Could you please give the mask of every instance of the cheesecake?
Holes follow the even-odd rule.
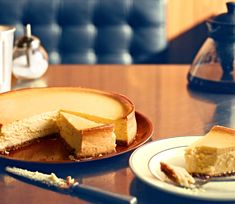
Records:
[[[36,117],[45,113],[54,112],[60,110],[67,110],[77,114],[76,115],[98,123],[109,124],[113,124],[117,144],[124,145],[129,145],[134,141],[137,131],[137,125],[135,115],[135,108],[133,103],[126,97],[120,94],[111,93],[98,90],[76,87],[52,87],[48,88],[38,88],[17,90],[0,94],[0,125],[4,131],[4,133],[0,133],[1,141],[8,140],[8,141],[13,140],[13,144],[17,143],[19,142],[14,142],[15,138],[10,139],[10,134],[6,133],[6,127],[4,126],[10,127],[12,123],[22,124],[26,118]],[[19,135],[19,138],[24,137],[24,133],[20,133],[21,126],[12,124]],[[6,139],[6,135],[8,135]]]
[[[64,141],[66,145],[69,149],[73,150],[74,156],[78,158],[85,157],[90,157],[97,156],[115,151],[116,143],[116,137],[114,131],[114,124],[107,124],[97,123],[73,114],[67,112],[73,112],[71,111],[65,111],[59,110],[57,111],[48,112],[36,115],[9,123],[1,127],[0,138],[0,152],[5,153],[12,150],[20,148],[34,142],[34,141],[46,136],[54,134],[61,136]]]
[[[34,115],[30,117],[25,118],[21,120],[16,120],[10,123],[5,124],[1,126],[0,127],[0,152],[2,153],[10,151],[29,144],[40,138],[57,133],[59,133],[59,129],[57,125],[58,115],[59,117],[59,112],[57,111],[50,111],[52,112],[48,112],[37,115]]]
[[[194,175],[209,176],[221,176],[235,173],[235,130],[226,127],[220,126],[214,126],[207,134],[187,147],[185,150],[185,155],[186,170],[190,173]]]
[[[114,133],[114,125],[108,124],[97,123],[73,114],[68,113],[63,111],[60,111],[58,120],[57,121],[58,126],[60,135],[68,146],[74,151],[74,155],[79,158],[84,157],[93,157],[113,152],[115,151],[116,143],[116,137]]]

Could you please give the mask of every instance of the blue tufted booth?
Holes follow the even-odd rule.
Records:
[[[166,38],[165,5],[166,0],[0,0],[0,24],[8,24],[16,26],[16,36],[23,36],[24,25],[31,24],[32,29],[32,33],[40,38],[49,55],[50,63],[85,64],[99,64],[108,63],[119,64],[142,63],[147,62],[150,57],[164,50],[167,44]]]

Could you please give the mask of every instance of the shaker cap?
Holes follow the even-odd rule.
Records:
[[[30,24],[27,24],[26,27],[25,31],[25,35],[16,40],[15,46],[19,48],[25,48],[30,49],[28,48],[36,49],[40,46],[40,42],[39,38],[35,37],[36,36],[31,35],[31,28]]]

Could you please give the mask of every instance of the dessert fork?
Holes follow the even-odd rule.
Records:
[[[204,178],[194,177],[195,182],[194,185],[196,188],[199,188],[206,184],[210,182],[235,182],[235,177],[233,174],[232,176],[228,176],[214,177],[206,177]]]
[[[191,189],[196,188],[200,188],[204,185],[210,182],[231,182],[235,181],[235,175],[228,176],[212,177],[208,176],[204,177],[194,177],[187,172],[185,168],[178,166],[177,166],[163,162],[160,162],[160,167],[161,171],[165,174],[166,177],[176,185],[182,187]],[[152,172],[155,177],[157,177],[153,172]]]

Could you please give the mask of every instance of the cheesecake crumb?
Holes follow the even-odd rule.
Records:
[[[74,156],[75,155],[69,155],[68,158],[73,161],[75,161],[76,160]]]
[[[81,161],[81,160],[77,158],[73,155],[70,155],[68,156],[69,160],[76,162]]]
[[[169,179],[175,183],[176,184],[183,187],[190,188],[194,187],[195,180],[184,168],[180,167],[165,163],[166,162],[160,162],[160,166],[161,170],[167,177]]]
[[[49,179],[54,182],[58,182],[58,177],[53,173],[51,173]]]
[[[70,176],[67,176],[66,179],[66,184],[69,186],[74,184],[75,183],[75,179]]]
[[[4,154],[7,155],[11,154],[10,153],[8,150],[4,150]]]

